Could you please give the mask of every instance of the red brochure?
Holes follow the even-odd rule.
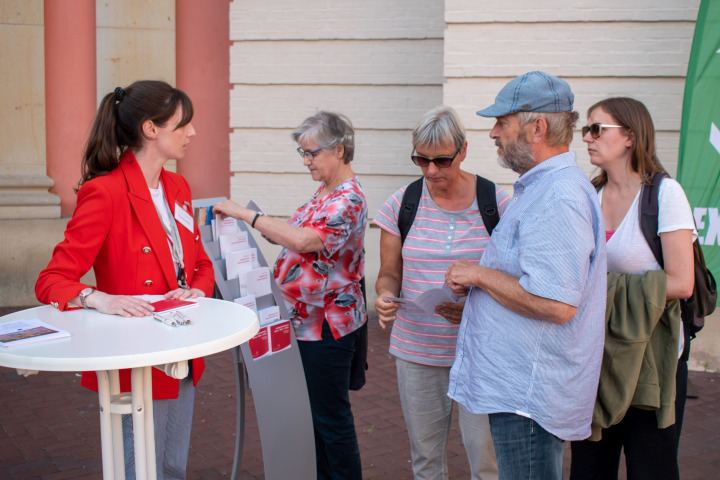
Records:
[[[267,327],[262,327],[256,335],[249,340],[248,344],[250,348],[252,357],[253,359],[257,359],[266,355],[270,353],[269,332]]]

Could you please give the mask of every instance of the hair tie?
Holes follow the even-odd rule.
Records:
[[[122,87],[116,87],[114,91],[115,95],[115,99],[117,102],[121,102],[124,99],[125,93]]]

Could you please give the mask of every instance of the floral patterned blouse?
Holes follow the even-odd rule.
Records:
[[[338,339],[360,328],[365,321],[365,307],[359,283],[364,274],[364,236],[367,219],[367,204],[358,179],[355,175],[340,185],[332,192],[321,199],[317,198],[324,185],[320,187],[309,201],[298,209],[288,222],[294,226],[313,229],[320,237],[326,249],[317,252],[299,253],[284,248],[275,263],[274,276],[286,299],[292,306],[290,314],[298,340],[312,341],[321,339],[323,320],[327,319],[334,338]]]

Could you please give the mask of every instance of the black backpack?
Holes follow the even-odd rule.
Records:
[[[491,181],[476,175],[476,197],[478,205],[485,226],[490,236],[500,217],[497,204],[496,193],[496,185]],[[403,244],[412,225],[418,208],[422,192],[423,177],[409,184],[404,193],[398,217],[398,226]]]
[[[696,334],[704,327],[704,317],[710,315],[715,310],[717,299],[717,290],[715,280],[711,272],[707,269],[701,247],[697,241],[693,242],[694,258],[695,282],[692,297],[680,301],[685,332],[691,338],[695,338]],[[657,233],[658,227],[658,221],[659,187],[662,179],[670,176],[665,172],[658,172],[653,176],[652,185],[643,185],[640,201],[639,219],[642,232],[659,265],[664,268],[664,264],[660,237]]]

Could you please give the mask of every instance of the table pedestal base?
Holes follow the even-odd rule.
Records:
[[[97,371],[100,415],[103,473],[103,479],[125,480],[125,469],[121,415],[132,413],[136,480],[156,480],[156,467],[152,396],[152,378],[151,367],[132,368],[131,379],[132,392],[130,396],[120,395],[119,380],[119,371]]]

